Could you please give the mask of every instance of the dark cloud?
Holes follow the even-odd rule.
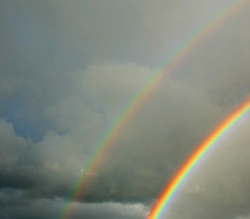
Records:
[[[145,216],[146,207],[140,204],[130,204],[125,205],[117,203],[103,203],[99,204],[77,203],[71,203],[69,207],[66,202],[64,202],[60,199],[49,200],[47,199],[39,199],[35,200],[28,201],[24,204],[19,204],[19,206],[9,206],[4,208],[1,212],[1,216],[7,218],[20,218],[22,219],[27,218],[50,219],[58,218],[58,216],[67,206],[74,210],[70,216],[70,217],[76,219],[84,218],[97,219],[102,218],[109,219],[107,218],[114,219],[116,218],[127,219],[133,218],[138,219],[143,219]]]

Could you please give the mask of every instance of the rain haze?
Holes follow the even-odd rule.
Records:
[[[127,108],[140,89],[154,73],[164,71],[166,60],[187,39],[230,4],[230,0],[128,0],[124,1],[108,0],[1,0],[0,5],[0,195],[0,218],[7,219],[118,219],[144,219],[150,211],[152,205],[180,165],[205,137],[231,112],[249,96],[250,80],[250,2],[227,18],[218,26],[207,33],[203,40],[193,47],[170,74],[166,75],[122,128],[110,147],[102,157],[100,164],[96,169],[89,168],[88,162],[96,155],[97,147]],[[201,160],[176,193],[168,207],[159,218],[177,219],[181,218],[190,219],[250,219],[250,175],[249,171],[250,149],[250,113],[246,113],[216,144],[216,147]],[[85,189],[72,201],[72,192],[80,178],[86,172],[90,180]],[[64,213],[67,208],[71,211],[66,218]]]

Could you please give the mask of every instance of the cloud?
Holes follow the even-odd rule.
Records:
[[[159,191],[165,182],[175,169],[177,164],[189,153],[195,144],[200,140],[200,136],[207,132],[212,126],[221,113],[221,109],[217,105],[209,104],[209,98],[203,93],[198,94],[183,85],[170,79],[163,82],[155,96],[141,109],[114,144],[104,163],[86,194],[86,200],[99,201],[111,200],[122,201],[134,201],[153,198]],[[47,131],[42,140],[34,143],[25,153],[21,155],[22,165],[12,171],[22,169],[29,172],[30,176],[24,175],[24,179],[32,178],[34,186],[30,194],[50,196],[54,195],[65,196],[70,186],[81,173],[107,128],[114,120],[124,105],[142,85],[151,72],[148,68],[134,64],[108,64],[89,67],[86,71],[78,74],[77,78],[76,91],[67,96],[57,104],[49,106],[44,109],[44,115],[52,122],[54,130]],[[189,117],[185,115],[197,115],[194,117]],[[179,135],[183,136],[183,140],[179,139]],[[39,183],[36,179],[37,177],[41,179]],[[177,145],[186,145],[181,148]],[[188,129],[190,134],[185,134]],[[176,121],[181,121],[179,125]]]
[[[221,113],[220,107],[209,103],[209,97],[201,93],[197,94],[191,89],[175,81],[170,80],[163,81],[157,92],[139,111],[128,126],[114,144],[101,169],[86,195],[89,199],[106,200],[104,199],[131,201],[139,199],[140,200],[153,198],[159,191],[175,169],[177,164],[190,152],[193,147],[200,139],[201,134],[204,135],[212,126]],[[106,119],[110,124],[117,116],[126,101],[133,97],[135,90],[143,85],[151,70],[137,65],[99,65],[89,67],[83,75],[79,93],[84,95],[84,98],[91,102],[91,105],[101,108]],[[196,115],[196,117],[188,116],[185,115]],[[186,130],[189,130],[189,135],[186,134]],[[179,136],[184,137],[182,141]],[[185,145],[185,147],[177,146],[179,145]],[[168,154],[173,155],[172,159]],[[120,89],[116,88],[119,84]]]
[[[8,179],[2,188],[8,185],[26,192],[30,197],[51,199],[56,197],[67,198],[74,181],[82,172],[98,142],[105,133],[106,129],[115,119],[124,105],[142,85],[152,71],[147,67],[134,64],[102,64],[89,66],[84,72],[77,72],[75,91],[57,103],[44,108],[43,115],[51,121],[53,129],[47,131],[42,140],[37,142],[28,141],[16,134],[11,124],[6,121],[2,121],[3,133],[7,133],[5,138],[14,140],[13,148],[9,147],[12,156],[21,141],[23,147],[16,151],[16,159],[9,160],[5,157],[8,162],[9,176],[5,172],[2,176]],[[128,203],[144,202],[151,202],[157,195],[182,161],[202,139],[225,113],[223,107],[215,104],[206,92],[195,92],[192,87],[172,78],[165,78],[155,93],[139,110],[133,119],[112,146],[112,150],[107,154],[101,167],[94,175],[93,181],[82,196],[82,200],[93,203],[112,201]],[[196,174],[199,176],[197,180],[187,186],[187,192],[179,196],[184,198],[179,202],[186,206],[182,212],[189,212],[190,217],[198,217],[189,204],[183,204],[188,199],[197,199],[196,206],[205,201],[210,209],[215,209],[217,203],[225,203],[225,208],[238,202],[235,209],[229,212],[236,214],[241,209],[245,209],[244,204],[248,197],[244,190],[243,184],[249,182],[248,178],[238,184],[244,177],[245,173],[237,177],[230,177],[239,170],[231,168],[232,173],[227,173],[230,163],[214,171],[217,167],[202,167],[204,173]],[[246,143],[246,136],[236,137],[231,139],[242,139],[241,145]],[[213,158],[214,165],[220,164],[220,158]],[[213,215],[220,215],[224,217],[220,210],[214,210]],[[247,122],[246,129],[240,129],[240,136],[247,132]],[[236,164],[236,169],[246,165],[242,164]],[[218,186],[227,190],[217,191]],[[215,184],[219,175],[219,185]],[[236,160],[243,160],[239,156]],[[24,210],[19,210],[25,215]],[[227,140],[232,144],[233,140]],[[222,194],[228,194],[227,198]],[[169,213],[175,215],[175,211]],[[247,151],[242,153],[248,155]]]
[[[17,166],[20,161],[21,154],[27,149],[28,143],[25,139],[21,137],[16,135],[15,133],[12,125],[4,120],[0,119],[0,131],[1,135],[0,139],[1,143],[0,148],[1,159],[0,160],[0,167],[1,167],[0,171],[3,175],[3,173],[8,173],[12,172],[15,167],[16,166]]]
[[[142,219],[145,218],[147,207],[139,203],[135,204],[106,203],[95,204],[83,203],[71,203],[70,206],[61,199],[37,199],[33,200],[27,200],[16,206],[10,205],[6,206],[1,212],[1,216],[8,218],[21,218],[19,219],[28,218],[46,218],[50,219],[57,218],[65,209],[65,207],[69,207],[72,211],[73,208],[74,210],[70,215],[70,217],[75,219],[82,218],[88,218],[92,219],[105,218],[114,219],[118,217],[123,219],[128,218]]]

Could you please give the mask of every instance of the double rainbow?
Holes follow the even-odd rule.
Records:
[[[124,127],[128,124],[144,103],[153,93],[159,84],[165,77],[176,69],[185,57],[207,37],[220,27],[224,22],[237,13],[250,2],[249,0],[233,0],[215,16],[202,25],[197,29],[170,54],[166,59],[164,63],[143,85],[139,90],[126,105],[116,120],[106,134],[97,145],[92,157],[88,162],[83,173],[78,178],[69,196],[69,200],[73,201],[80,198],[91,181],[90,172],[96,172],[99,168],[105,155],[113,144],[116,139],[118,138]],[[72,205],[66,203],[61,213],[58,218],[63,219],[69,218],[74,209]],[[155,212],[149,217],[154,219]]]

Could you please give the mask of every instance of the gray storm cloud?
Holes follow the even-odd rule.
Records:
[[[168,55],[194,30],[226,5],[230,1],[200,1],[196,0],[174,1],[157,0],[153,2],[146,0],[120,2],[112,0],[95,1],[35,1],[27,0],[19,1],[12,0],[0,2],[0,44],[1,48],[0,75],[0,218],[55,218],[62,209],[76,180],[87,168],[87,163],[92,156],[98,144],[127,104]],[[77,202],[73,203],[76,210],[73,218],[144,218],[152,203],[180,164],[194,148],[229,112],[249,95],[250,76],[249,71],[249,49],[250,33],[248,29],[249,7],[245,7],[234,16],[229,18],[222,26],[208,36],[203,43],[193,50],[170,76],[166,77],[124,128],[107,153],[98,171],[91,173],[93,177],[92,182]],[[249,204],[250,199],[248,166],[250,153],[248,132],[249,128],[249,115],[242,119],[218,144],[218,148],[212,152],[196,170],[176,196],[171,206],[163,217],[180,218],[220,218],[245,219],[249,218]]]
[[[148,208],[141,204],[131,204],[109,203],[94,204],[88,203],[72,203],[70,207],[75,209],[70,216],[77,219],[83,218],[98,219],[100,218],[111,219],[119,218],[124,219],[128,219],[132,218],[141,219],[145,218]],[[47,199],[39,199],[31,201],[29,200],[23,201],[22,205],[18,206],[12,205],[7,206],[6,208],[2,210],[0,215],[4,218],[4,217],[17,218],[42,218],[46,218],[51,219],[58,218],[58,216],[67,205],[63,200],[59,199],[55,199],[51,200]],[[20,195],[16,191],[16,196]],[[1,193],[0,196],[1,199]],[[11,195],[8,196],[11,197]]]

